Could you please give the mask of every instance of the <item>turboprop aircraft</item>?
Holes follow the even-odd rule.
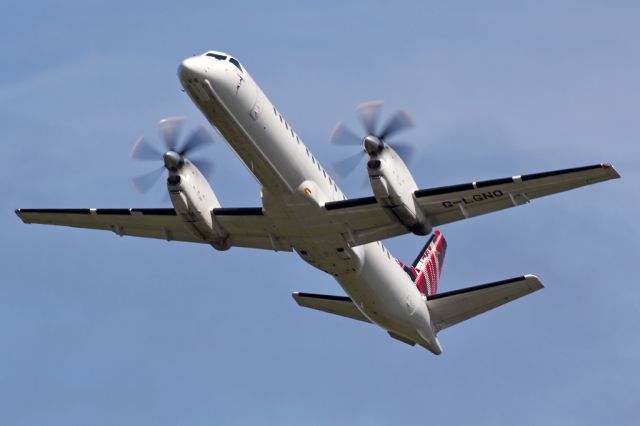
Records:
[[[177,75],[185,91],[215,129],[220,133],[261,185],[261,207],[249,208],[222,207],[204,175],[211,165],[205,160],[188,159],[186,155],[211,143],[206,128],[198,128],[180,145],[178,136],[181,120],[176,118],[163,119],[159,125],[166,147],[162,153],[142,137],[135,143],[131,155],[135,159],[163,161],[161,167],[132,181],[138,189],[145,191],[167,170],[167,190],[174,208],[58,209],[19,209],[15,212],[25,222],[107,230],[123,235],[208,244],[217,250],[241,247],[280,251],[295,251],[305,262],[333,276],[348,296],[294,293],[293,298],[301,306],[379,325],[394,338],[411,345],[419,344],[436,355],[443,352],[436,335],[442,330],[544,287],[536,276],[529,275],[438,294],[438,286],[446,249],[445,238],[433,227],[528,203],[536,198],[620,177],[610,164],[602,164],[424,189],[419,189],[403,158],[411,157],[413,146],[393,142],[392,137],[413,124],[407,111],[398,110],[380,127],[381,102],[366,102],[356,109],[366,131],[363,136],[356,135],[339,122],[329,139],[332,144],[357,147],[358,153],[334,165],[336,172],[343,175],[354,169],[362,158],[367,158],[366,169],[373,196],[349,199],[303,143],[301,139],[236,58],[223,52],[209,51],[182,61]],[[394,258],[380,241],[408,233],[431,236],[413,263],[405,265]]]

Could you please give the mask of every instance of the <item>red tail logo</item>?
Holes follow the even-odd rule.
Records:
[[[447,244],[444,238],[440,232],[436,230],[426,244],[421,252],[410,267],[401,264],[407,273],[411,276],[420,292],[428,296],[437,293],[439,280],[440,278]]]

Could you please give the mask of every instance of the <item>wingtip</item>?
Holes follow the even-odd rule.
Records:
[[[544,288],[544,286],[537,275],[531,274],[527,274],[525,275],[524,276],[525,280],[532,284],[536,290]]]
[[[22,210],[18,208],[14,210],[16,215],[17,215],[22,222],[26,224],[29,224],[30,222],[26,220],[24,216],[22,214]]]
[[[621,176],[617,170],[613,167],[611,163],[602,163],[601,166],[606,169],[608,169],[612,179],[616,179],[621,178]]]

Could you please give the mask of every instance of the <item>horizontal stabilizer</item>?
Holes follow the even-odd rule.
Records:
[[[322,311],[366,322],[370,322],[358,309],[349,297],[317,294],[303,293],[296,292],[291,295],[300,306]]]
[[[543,288],[543,286],[537,277],[532,274],[520,277],[481,285],[434,295],[427,298],[427,303],[434,327],[439,331],[459,323],[511,301]]]

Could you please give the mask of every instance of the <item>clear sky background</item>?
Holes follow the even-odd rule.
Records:
[[[0,17],[0,119],[3,149],[0,257],[0,425],[90,425],[331,424],[365,425],[376,424],[637,424],[640,395],[640,284],[636,275],[640,245],[639,207],[640,11],[637,2],[552,1],[424,2],[168,2],[64,1],[39,3],[4,0]],[[141,133],[156,137],[156,121],[168,115],[186,115],[191,126],[206,122],[181,89],[175,72],[181,60],[212,48],[235,54],[326,167],[354,151],[327,146],[328,135],[339,119],[357,128],[354,106],[368,99],[385,99],[388,113],[401,106],[411,110],[418,126],[401,137],[420,146],[411,168],[423,188],[611,161],[624,178],[535,201],[529,205],[442,227],[449,244],[440,289],[449,290],[529,273],[540,275],[546,289],[441,333],[442,357],[391,339],[381,328],[297,307],[290,295],[294,290],[343,294],[332,278],[306,265],[294,255],[242,249],[218,252],[206,246],[118,237],[106,232],[22,224],[12,211],[19,207],[167,207],[162,183],[144,196],[136,195],[127,179],[154,167],[128,159],[131,144]],[[211,182],[224,207],[259,206],[258,185],[224,142],[206,151],[219,166]],[[412,260],[426,239],[410,235],[386,242],[398,259]],[[350,197],[368,195],[360,185],[366,169],[339,183]]]

